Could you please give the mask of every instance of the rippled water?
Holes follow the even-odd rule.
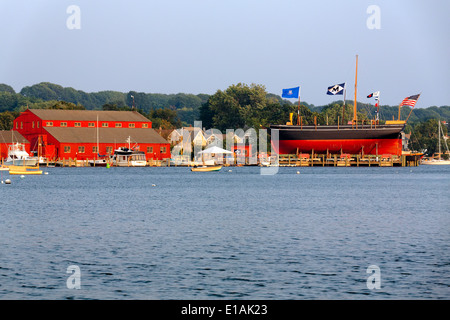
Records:
[[[186,168],[48,168],[49,175],[21,177],[13,176],[11,185],[0,185],[2,204],[0,215],[0,299],[450,299],[450,214],[449,205],[450,167],[421,166],[416,168],[282,168],[274,176],[261,176],[257,167],[224,168],[217,173],[193,173]],[[369,290],[367,286],[367,269],[371,264],[380,267],[381,288]],[[66,283],[71,274],[66,271],[71,264],[79,267],[81,289],[69,289]],[[3,180],[10,175],[3,173]]]

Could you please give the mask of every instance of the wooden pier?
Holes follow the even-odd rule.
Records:
[[[296,155],[296,154],[279,155],[279,166],[303,167],[324,166],[331,167],[369,167],[373,166],[384,167],[395,167],[418,166],[421,155],[409,154],[405,154],[400,156],[394,155],[355,155],[345,154],[341,155],[303,154]]]
[[[414,167],[419,165],[422,154],[410,153],[399,156],[395,155],[356,155],[344,154],[340,155],[334,154],[313,154],[283,154],[278,156],[278,164],[282,167],[315,167],[319,166],[326,167],[370,167],[374,166],[381,167]],[[87,167],[94,166],[87,160],[78,160],[75,158],[61,159],[48,159],[40,166],[76,167]],[[189,163],[177,164],[178,163],[171,164],[170,158],[160,160],[148,159],[146,166],[152,167],[189,166]],[[245,162],[224,163],[224,166],[235,166],[262,165],[259,160],[257,163],[250,162],[248,157]],[[274,155],[269,163],[274,166]],[[267,164],[268,160],[266,156],[264,159]],[[113,162],[109,166],[114,167]]]
[[[41,166],[47,167],[51,166],[66,167],[90,167],[101,166],[99,165],[95,165],[95,161],[91,163],[89,159],[80,160],[75,158],[58,158],[56,159],[46,159],[44,163],[41,163]],[[170,159],[157,160],[155,159],[150,159],[146,161],[146,166],[153,167],[161,167],[170,166]],[[110,167],[117,166],[112,163],[114,162],[109,162]],[[130,163],[128,166],[132,166]],[[95,158],[91,160],[96,160]]]

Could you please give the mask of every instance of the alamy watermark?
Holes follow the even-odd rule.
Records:
[[[377,5],[371,5],[367,7],[366,13],[370,15],[367,19],[366,21],[366,25],[368,29],[372,30],[376,29],[377,30],[381,29],[381,10],[379,6]]]
[[[371,265],[367,268],[366,272],[371,275],[367,278],[366,284],[368,289],[370,290],[377,289],[381,289],[381,272],[380,268],[376,265]]]
[[[80,268],[76,265],[69,265],[67,269],[67,273],[71,274],[68,278],[66,282],[66,285],[68,289],[81,289],[81,272]]]
[[[79,6],[75,5],[71,5],[67,7],[66,12],[66,13],[70,15],[67,19],[66,21],[66,25],[69,30],[81,29],[81,11]]]

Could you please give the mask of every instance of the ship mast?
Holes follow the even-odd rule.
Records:
[[[357,124],[357,82],[358,64],[358,55],[356,55],[356,64],[355,81],[354,99],[354,110],[353,121],[356,126]]]

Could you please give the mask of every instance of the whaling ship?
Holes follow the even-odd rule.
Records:
[[[398,120],[394,120],[386,121],[386,124],[380,125],[378,120],[372,120],[366,123],[358,122],[356,104],[358,57],[356,55],[355,95],[353,115],[352,121],[344,125],[317,125],[316,120],[314,125],[303,125],[300,115],[298,113],[297,125],[292,124],[292,113],[291,116],[291,121],[284,125],[270,125],[270,131],[278,130],[279,137],[278,144],[273,142],[274,137],[272,134],[272,146],[278,154],[294,154],[305,153],[328,154],[357,154],[376,155],[387,154],[400,156],[402,153],[402,137],[401,133],[405,126],[406,121],[400,120],[400,110]],[[414,105],[420,95],[416,95],[404,99],[399,107],[406,105],[414,106]]]

